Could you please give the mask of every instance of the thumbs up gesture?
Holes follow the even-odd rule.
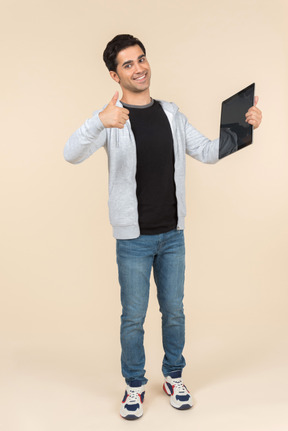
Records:
[[[116,128],[123,129],[126,122],[129,118],[129,112],[126,108],[122,108],[115,105],[118,99],[119,94],[118,91],[116,91],[110,102],[102,112],[100,112],[99,117],[105,128]]]

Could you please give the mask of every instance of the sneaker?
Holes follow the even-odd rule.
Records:
[[[187,410],[193,406],[192,398],[189,392],[186,387],[183,383],[181,377],[176,377],[172,378],[170,375],[165,378],[165,383],[163,384],[163,388],[166,394],[170,396],[170,404],[175,408],[181,410]]]
[[[134,420],[140,418],[143,414],[143,410],[142,405],[144,398],[145,392],[143,386],[139,387],[130,387],[128,384],[122,402],[120,414],[124,419],[130,420]]]

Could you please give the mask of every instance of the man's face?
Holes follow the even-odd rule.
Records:
[[[151,73],[150,66],[147,60],[145,55],[139,45],[134,45],[123,50],[119,52],[116,58],[117,64],[116,72],[110,72],[111,77],[117,82],[119,83],[122,89],[123,93],[128,91],[133,93],[142,92],[149,89],[150,83]]]

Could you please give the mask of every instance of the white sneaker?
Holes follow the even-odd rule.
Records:
[[[143,386],[139,387],[131,387],[127,385],[123,400],[122,401],[122,405],[120,411],[120,415],[125,419],[130,420],[134,420],[140,418],[143,414],[143,409],[142,405],[144,401],[144,397],[145,393]]]
[[[189,392],[186,387],[183,383],[181,377],[177,378],[173,378],[168,375],[165,379],[165,383],[163,384],[163,388],[166,394],[170,396],[170,404],[175,408],[181,410],[187,410],[193,406],[192,398]]]

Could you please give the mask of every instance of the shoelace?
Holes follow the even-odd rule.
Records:
[[[128,404],[133,403],[134,405],[134,403],[139,401],[138,395],[139,397],[139,392],[136,390],[130,388],[130,390],[128,392],[128,397],[126,402],[130,403]]]
[[[178,380],[173,380],[173,382],[174,390],[179,394],[187,394],[188,392],[185,386],[182,381],[182,379],[176,379]]]

